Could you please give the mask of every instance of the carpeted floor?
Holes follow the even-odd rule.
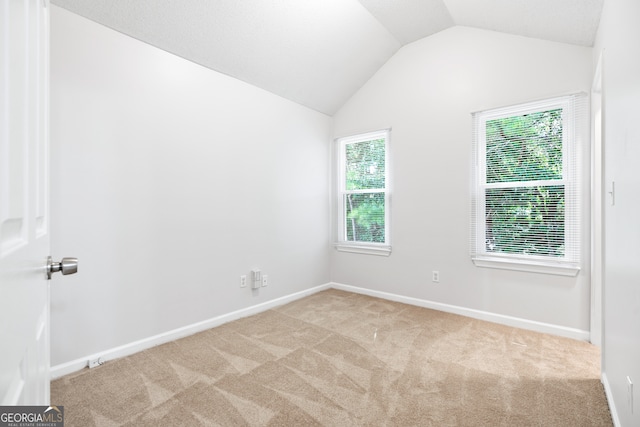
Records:
[[[612,422],[600,377],[599,349],[587,343],[518,329],[337,290],[327,290],[280,307],[130,356],[70,375],[52,382],[51,403],[65,406],[66,427],[113,426],[314,426],[612,426]]]

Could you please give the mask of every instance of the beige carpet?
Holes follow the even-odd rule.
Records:
[[[53,381],[51,403],[65,406],[66,426],[263,426],[612,426],[612,422],[601,383],[598,349],[587,343],[513,328],[347,292],[328,290],[252,317],[246,318],[106,364]]]

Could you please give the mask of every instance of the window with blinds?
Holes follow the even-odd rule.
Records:
[[[547,272],[562,274],[577,274],[580,262],[580,187],[578,178],[580,144],[584,138],[584,120],[586,116],[586,95],[575,95],[538,102],[474,113],[474,139],[472,232],[471,253],[476,265],[526,270],[523,265],[547,267]]]
[[[338,175],[337,208],[338,224],[336,248],[340,250],[388,255],[390,251],[389,238],[389,201],[388,146],[389,130],[385,130],[337,139],[338,163]]]

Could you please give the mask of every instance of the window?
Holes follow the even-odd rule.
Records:
[[[337,139],[338,166],[337,171],[337,238],[336,249],[344,251],[385,255],[390,255],[389,228],[389,213],[390,207],[389,198],[388,147],[389,131],[386,130]]]
[[[511,107],[474,113],[474,147],[471,252],[474,263],[479,266],[523,270],[568,275],[578,274],[580,259],[580,200],[579,169],[580,149],[586,114],[584,95],[575,95]]]

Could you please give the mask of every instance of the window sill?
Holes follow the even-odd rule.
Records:
[[[343,243],[337,243],[333,245],[338,251],[343,252],[355,253],[372,255],[385,256],[390,256],[391,252],[391,246],[385,245],[362,245]]]
[[[529,272],[544,274],[557,275],[575,277],[580,270],[580,267],[570,264],[539,261],[527,261],[519,259],[507,259],[492,257],[481,257],[477,256],[472,258],[474,264],[478,267],[501,269]]]

